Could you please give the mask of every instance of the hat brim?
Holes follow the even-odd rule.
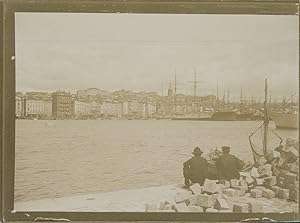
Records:
[[[192,154],[202,154],[204,152],[200,151],[198,152],[192,152]]]

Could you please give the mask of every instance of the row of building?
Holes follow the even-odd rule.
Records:
[[[26,118],[52,118],[61,119],[93,117],[119,117],[117,118],[126,117],[139,118],[152,117],[156,111],[156,105],[149,102],[142,102],[137,100],[119,101],[85,101],[68,92],[62,91],[58,91],[51,94],[42,92],[29,92],[24,95],[18,94],[16,96],[16,116],[19,118],[25,117]]]

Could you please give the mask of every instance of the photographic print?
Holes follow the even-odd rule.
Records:
[[[298,16],[246,15],[88,13],[45,13],[17,12],[15,16],[16,82],[15,109],[15,210],[20,211],[117,212],[139,212],[274,213],[298,212],[299,184],[299,88],[298,84],[299,58]]]

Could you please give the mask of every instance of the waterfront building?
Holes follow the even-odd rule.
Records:
[[[146,111],[146,107],[144,103],[138,102],[137,100],[133,100],[128,102],[128,113],[130,116],[145,117]]]
[[[24,114],[23,98],[19,96],[16,96],[15,103],[15,113],[18,118],[22,117]]]
[[[91,115],[91,103],[79,101],[74,101],[72,102],[73,106],[74,115],[77,116],[84,116]]]
[[[110,116],[117,117],[117,104],[112,102],[103,102],[102,107],[102,114],[106,116]]]
[[[25,116],[27,117],[29,116],[36,117],[44,114],[44,100],[37,99],[31,98],[25,98],[24,101],[24,106]]]
[[[60,119],[62,119],[71,118],[74,113],[72,103],[72,96],[70,93],[70,92],[61,91],[57,91],[52,94],[52,114],[55,118]]]
[[[96,116],[101,115],[102,111],[102,107],[101,103],[94,101],[92,102],[91,103],[91,114]]]

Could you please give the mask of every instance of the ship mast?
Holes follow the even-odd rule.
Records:
[[[263,154],[265,155],[267,151],[267,135],[269,120],[268,114],[267,101],[268,97],[267,96],[268,88],[267,83],[267,79],[265,79],[265,93],[264,110],[264,123],[263,128],[264,126],[263,131],[264,129],[263,134],[264,132],[263,137]]]

